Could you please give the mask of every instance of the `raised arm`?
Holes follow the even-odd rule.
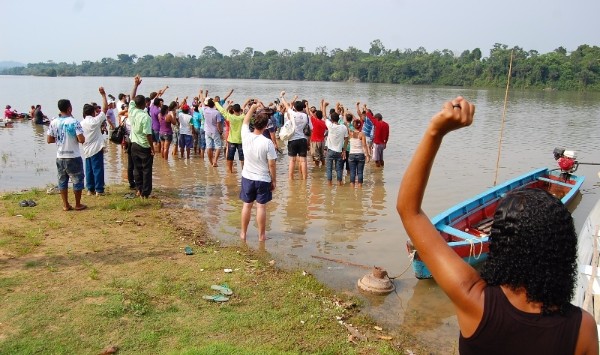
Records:
[[[360,107],[360,103],[361,102],[357,101],[356,106],[356,110],[357,114],[361,121],[364,121],[365,118],[363,117],[365,116],[363,112],[361,111]]]
[[[291,105],[285,99],[285,91],[282,91],[280,95],[280,99],[281,103],[285,106],[286,110],[290,110],[291,109]]]
[[[433,225],[428,217],[422,209],[422,202],[434,160],[442,142],[443,137],[451,131],[468,126],[472,123],[475,107],[461,97],[457,98],[444,104],[442,110],[433,117],[404,174],[399,191],[397,201],[397,209],[407,233],[419,254],[420,258],[424,261],[436,281],[456,306],[460,329],[467,334],[474,332],[483,314],[483,291],[485,284],[475,269],[462,260],[447,244]]]
[[[106,114],[106,113],[108,109],[108,103],[106,93],[103,87],[99,87],[99,92],[102,98],[102,112]]]
[[[229,97],[233,94],[234,89],[231,89],[223,99],[226,102]]]
[[[166,85],[165,88],[158,91],[157,97],[162,97],[162,96],[166,91],[169,87],[170,86]]]
[[[132,91],[130,100],[131,99],[135,99],[136,93],[137,95],[137,90],[142,81],[141,77],[138,75],[137,74],[134,78],[134,85]]]
[[[254,103],[250,108],[244,117],[243,124],[249,125],[250,122],[255,112],[258,107],[258,103]]]

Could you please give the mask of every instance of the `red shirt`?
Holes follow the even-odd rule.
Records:
[[[389,137],[389,125],[381,119],[381,121],[376,118],[371,114],[367,111],[367,118],[371,120],[375,129],[373,137],[373,144],[387,144]]]
[[[310,139],[311,142],[324,142],[325,138],[325,132],[327,131],[327,127],[324,121],[314,116],[313,115],[310,119],[313,127]]]
[[[16,113],[10,109],[5,109],[5,110],[4,114],[5,118],[11,118],[16,117]]]

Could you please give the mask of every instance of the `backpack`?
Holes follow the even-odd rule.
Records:
[[[126,134],[125,121],[126,120],[123,120],[122,124],[117,127],[111,134],[110,138],[110,141],[116,144],[121,144],[123,141]]]
[[[286,120],[284,124],[280,129],[279,134],[279,138],[284,141],[286,141],[293,137],[296,128],[295,123],[294,117],[292,117],[287,120]]]
[[[312,133],[312,131],[310,125],[310,119],[309,117],[309,122],[304,126],[303,131],[304,135],[310,137]]]

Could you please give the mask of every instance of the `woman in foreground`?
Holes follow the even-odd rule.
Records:
[[[438,284],[450,298],[455,307],[460,330],[459,351],[464,354],[598,354],[598,338],[595,320],[590,314],[570,304],[575,284],[577,239],[570,213],[560,201],[546,192],[538,189],[525,189],[507,195],[497,208],[490,236],[490,252],[481,274],[461,259],[445,242],[421,208],[423,197],[434,160],[444,136],[451,131],[468,126],[472,123],[476,107],[460,97],[443,104],[442,110],[433,117],[406,171],[398,194],[397,209],[409,237]]]

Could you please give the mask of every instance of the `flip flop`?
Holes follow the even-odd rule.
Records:
[[[233,294],[233,291],[225,284],[221,284],[223,285],[213,285],[212,284],[211,289],[218,291],[223,295],[228,296]]]
[[[84,210],[88,207],[86,205],[82,204],[79,206],[74,207],[74,209],[78,211]]]
[[[65,211],[69,211],[73,210],[73,207],[70,205],[69,205],[65,208],[64,206],[63,209]]]
[[[202,297],[202,298],[209,301],[220,302],[225,302],[229,300],[229,298],[222,295],[216,295],[210,296],[206,295]]]
[[[27,200],[24,200],[20,201],[19,205],[21,206],[19,207],[28,207],[29,205]]]
[[[35,201],[31,200],[27,200],[27,203],[29,207],[33,207],[37,206],[37,203]]]

